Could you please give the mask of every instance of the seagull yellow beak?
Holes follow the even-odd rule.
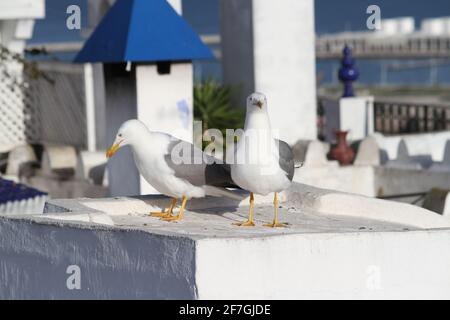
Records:
[[[106,155],[107,158],[111,158],[118,150],[120,147],[120,145],[122,141],[119,142],[114,144],[107,150]]]

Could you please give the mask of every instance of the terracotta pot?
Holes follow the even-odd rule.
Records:
[[[349,131],[336,131],[335,133],[337,141],[337,144],[330,150],[329,157],[334,160],[338,161],[340,165],[349,165],[354,161],[355,154],[352,148],[348,144],[346,138]]]

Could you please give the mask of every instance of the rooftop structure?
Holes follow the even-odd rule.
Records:
[[[10,257],[2,272],[7,275],[16,274],[0,284],[0,298],[88,298],[97,299],[120,298],[199,299],[342,298],[448,298],[450,294],[448,272],[450,265],[450,220],[429,211],[414,206],[325,190],[294,184],[292,188],[281,194],[280,220],[289,224],[287,228],[272,229],[260,226],[272,217],[272,197],[256,197],[255,228],[240,228],[231,224],[247,215],[248,195],[242,192],[242,201],[230,201],[223,198],[203,198],[190,201],[185,220],[178,223],[168,223],[148,216],[148,212],[166,206],[170,199],[160,196],[106,199],[78,199],[49,201],[43,215],[7,217],[0,216],[0,254],[7,252]],[[81,273],[80,290],[69,290],[66,285],[68,266],[78,266]]]
[[[166,0],[133,0],[127,1],[119,0],[110,9],[89,38],[75,60],[77,62],[100,62],[104,63],[131,62],[181,61],[199,59],[208,59],[213,58],[211,51],[203,43],[191,28],[177,13]]]
[[[172,6],[179,7],[176,1],[169,3],[165,0],[117,0],[109,10],[93,32],[76,58],[76,62],[83,63],[95,73],[92,63],[102,62],[101,70],[94,75],[94,79],[85,91],[91,91],[93,101],[104,92],[104,108],[91,108],[91,113],[96,115],[91,118],[92,129],[88,135],[95,135],[99,132],[103,133],[107,144],[111,144],[120,125],[127,120],[136,118],[144,122],[150,130],[164,132],[187,141],[193,141],[193,71],[192,60],[213,58],[213,54]],[[124,150],[109,162],[109,182],[112,195],[126,195],[156,193],[154,189],[138,174],[130,152]],[[101,83],[105,83],[103,89],[97,86]]]
[[[18,0],[16,1],[0,1],[0,44],[15,52],[22,53],[25,46],[25,41],[31,38],[34,25],[34,19],[44,18],[45,14],[45,0]]]

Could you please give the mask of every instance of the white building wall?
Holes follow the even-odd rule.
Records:
[[[448,241],[450,237],[450,232],[447,230],[442,232],[422,231],[370,233],[372,232],[326,234],[316,233],[246,240],[232,238],[228,239],[206,239],[198,241],[196,245],[196,281],[199,299],[424,299],[447,299],[450,295],[450,255]],[[216,270],[224,270],[218,278]],[[222,259],[231,255],[234,259]],[[251,270],[250,277],[247,270]]]
[[[444,161],[448,152],[446,149],[450,147],[450,132],[446,131],[441,132],[437,132],[414,134],[408,134],[389,136],[385,136],[379,133],[373,135],[377,142],[380,148],[384,150],[389,160],[397,159],[398,151],[400,143],[403,139],[407,147],[409,156],[417,156],[421,155],[430,156],[433,161],[437,162]]]
[[[7,0],[2,0],[0,3],[0,20],[6,19],[43,18],[45,15],[45,0],[13,0],[15,1]]]
[[[352,141],[357,140],[361,140],[370,135],[374,132],[373,105],[373,96],[366,96],[364,97],[347,97],[336,100],[324,100],[323,102],[325,111],[326,125],[325,135],[328,142],[335,141],[335,130],[349,131],[348,133],[347,140]]]
[[[157,65],[153,64],[149,65],[137,65],[136,70],[137,94],[137,118],[142,121],[153,131],[166,132],[180,139],[191,142],[193,141],[193,67],[191,62],[185,63],[172,63],[171,66],[170,74],[158,74]],[[155,193],[155,190],[149,186],[147,182],[141,177],[140,188],[141,186],[141,194]]]
[[[222,40],[224,59],[224,78],[226,83],[239,86],[247,90],[252,89],[266,94],[269,106],[269,111],[273,129],[279,131],[279,137],[292,145],[300,139],[316,139],[316,106],[314,8],[313,0],[251,1],[232,1],[222,0]],[[236,32],[233,26],[240,25],[245,26],[252,22],[252,28],[244,28]],[[244,92],[240,97],[240,104],[245,105],[243,98],[252,92]],[[232,50],[238,43],[241,47],[238,51]],[[244,58],[243,62],[235,58]]]

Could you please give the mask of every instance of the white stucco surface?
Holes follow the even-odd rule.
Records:
[[[253,0],[253,35],[254,57],[255,91],[266,94],[269,105],[269,113],[273,130],[277,130],[281,139],[292,145],[300,139],[315,139],[317,135],[316,130],[316,100],[314,32],[314,4],[312,0],[285,0],[281,3],[277,1],[261,1]],[[289,130],[283,130],[286,126]]]
[[[238,240],[234,239],[211,239],[199,241],[197,245],[197,281],[199,297],[218,299],[226,298],[247,299],[261,298],[266,299],[389,299],[445,298],[450,295],[448,288],[450,281],[449,273],[450,261],[450,254],[447,247],[450,231],[413,231],[353,233],[301,234],[267,239]],[[226,270],[226,275],[218,277],[218,272]],[[233,259],[223,258],[233,255]]]
[[[45,15],[45,0],[16,0],[14,1],[0,1],[0,19],[28,19],[43,18]]]
[[[75,169],[77,164],[77,155],[75,147],[71,146],[61,145],[45,145],[42,157],[42,169],[45,174],[50,174],[52,170],[59,169],[67,169],[65,168]]]
[[[369,96],[370,97],[349,97],[340,99],[340,110],[341,130],[349,131],[348,136],[348,140],[359,140],[363,139],[374,132],[373,105],[373,97]]]
[[[336,190],[363,195],[371,197],[421,193],[426,193],[433,188],[450,189],[450,171],[426,170],[397,166],[399,167],[373,166],[368,165],[348,166],[337,166],[329,163],[329,165],[316,167],[303,167],[297,170],[294,177],[294,181],[310,185],[319,188],[323,188]]]
[[[134,198],[56,200],[47,203],[45,214],[37,216],[0,217],[0,277],[8,280],[0,283],[0,297],[5,298],[181,298],[189,299],[250,298],[450,298],[450,220],[432,212],[413,206],[368,198],[294,184],[292,188],[281,194],[280,218],[289,227],[273,229],[263,227],[261,223],[272,220],[271,197],[256,197],[256,228],[242,228],[232,225],[233,221],[245,219],[248,209],[247,194],[239,192],[244,199],[231,201],[223,198],[196,199],[190,202],[184,220],[178,223],[169,223],[147,216],[148,212],[167,205],[170,199],[160,196],[149,196]],[[68,290],[66,286],[66,270],[68,265],[76,265],[80,267],[82,277],[80,290]]]
[[[296,143],[299,139],[312,140],[316,138],[316,104],[314,18],[314,5],[312,0],[285,0],[281,3],[276,1],[240,0],[221,0],[221,29],[224,65],[223,70],[225,83],[232,84],[241,90],[240,94],[239,105],[245,106],[245,98],[253,91],[261,92],[267,95],[272,129],[278,132],[280,138],[291,144]],[[287,127],[291,130],[281,130]]]
[[[12,175],[19,176],[20,166],[24,163],[33,161],[37,160],[36,154],[31,146],[32,145],[24,144],[18,146],[10,151],[8,155],[6,171],[6,175]]]
[[[323,101],[325,111],[326,125],[326,131],[325,133],[327,141],[335,141],[335,130],[349,131],[347,137],[348,140],[360,140],[370,135],[374,132],[373,105],[373,97],[369,96],[362,96],[360,97],[351,97],[341,98],[337,100],[325,99]]]
[[[399,145],[402,140],[405,142],[410,156],[429,155],[433,161],[442,161],[444,158],[447,141],[450,140],[450,131],[444,131],[442,132],[398,135],[392,136],[384,136],[378,133],[373,135],[381,149],[385,150],[390,160],[391,159],[396,159]]]
[[[343,192],[355,193],[370,196],[376,196],[375,179],[375,173],[373,167],[369,166],[348,166],[340,167],[339,165],[335,165],[331,164],[314,167],[303,167],[296,171],[294,177],[294,181],[311,185],[320,188],[336,190]]]

